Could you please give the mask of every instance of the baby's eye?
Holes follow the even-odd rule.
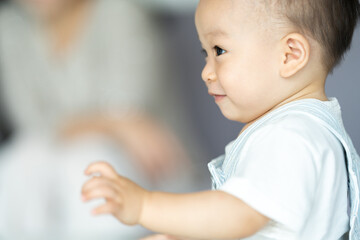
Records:
[[[216,53],[216,56],[219,56],[227,52],[223,49],[217,46],[215,46],[214,49]]]

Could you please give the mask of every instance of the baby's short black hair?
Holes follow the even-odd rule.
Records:
[[[285,17],[297,28],[304,34],[309,36],[317,41],[323,48],[323,53],[324,65],[329,73],[342,59],[344,54],[350,47],[354,31],[360,16],[360,5],[359,0],[273,0],[271,5],[284,17]]]

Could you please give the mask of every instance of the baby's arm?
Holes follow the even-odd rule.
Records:
[[[230,239],[247,237],[255,233],[263,227],[270,220],[256,211],[239,199],[221,191],[209,191],[187,194],[174,194],[158,192],[150,192],[140,187],[131,181],[118,175],[111,166],[106,163],[95,163],[90,165],[86,171],[87,175],[98,173],[101,175],[93,178],[84,185],[82,190],[83,200],[86,201],[97,198],[105,198],[107,203],[93,210],[94,215],[103,214],[112,214],[122,222],[129,225],[139,224],[153,231],[179,236],[200,239]]]

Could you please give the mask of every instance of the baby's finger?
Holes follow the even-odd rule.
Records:
[[[153,235],[140,239],[141,240],[177,240],[177,238],[171,236],[160,234],[155,234],[157,235]]]
[[[113,202],[110,201],[92,210],[92,215],[96,215],[109,214],[115,214],[117,210],[117,205]]]
[[[164,235],[156,234],[158,235],[153,235],[143,238],[139,239],[142,240],[166,240],[165,236]]]
[[[107,200],[116,200],[114,199],[118,198],[118,194],[116,193],[114,189],[108,186],[104,186],[102,187],[94,188],[82,193],[82,197],[83,201],[89,201],[95,199],[101,198],[105,198]]]
[[[103,176],[111,178],[116,178],[114,177],[118,176],[116,172],[113,167],[109,164],[105,162],[97,162],[89,165],[85,172],[86,175],[90,175],[92,174],[99,173]]]
[[[87,192],[92,189],[101,187],[112,186],[112,185],[109,179],[108,178],[98,177],[95,176],[86,182],[83,186],[81,192],[82,194],[86,192]]]

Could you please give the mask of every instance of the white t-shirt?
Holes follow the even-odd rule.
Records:
[[[286,240],[339,240],[343,234],[349,230],[349,219],[347,211],[348,202],[347,195],[347,173],[342,145],[332,133],[320,124],[313,118],[304,114],[291,113],[274,121],[269,122],[258,128],[248,139],[238,155],[236,169],[220,189],[237,197],[264,215],[271,219],[268,225],[247,240],[263,240],[267,239]],[[324,102],[332,107],[340,116],[340,108],[336,100]],[[226,154],[228,154],[233,141],[226,148]]]

